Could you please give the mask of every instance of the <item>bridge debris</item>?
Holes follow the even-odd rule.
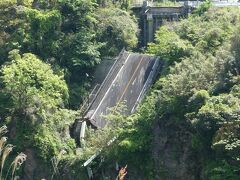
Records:
[[[103,128],[108,122],[101,116],[109,114],[108,109],[115,106],[124,101],[126,104],[128,110],[127,114],[130,114],[134,112],[137,106],[143,97],[145,93],[152,83],[160,64],[160,62],[157,58],[152,56],[135,53],[131,53],[124,51],[119,57],[112,67],[110,71],[96,94],[95,98],[89,106],[85,115],[83,119],[88,119],[93,126],[97,128]]]

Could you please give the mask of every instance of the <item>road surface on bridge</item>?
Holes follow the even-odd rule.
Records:
[[[113,66],[100,88],[98,93],[95,99],[89,107],[85,118],[90,120],[91,124],[98,128],[101,128],[105,126],[107,122],[102,115],[107,115],[109,112],[109,108],[117,106],[120,102],[124,102],[127,108],[127,114],[131,114],[134,110],[140,99],[146,90],[152,82],[153,76],[156,72],[159,65],[159,60],[152,56],[135,53],[124,52],[119,59]]]

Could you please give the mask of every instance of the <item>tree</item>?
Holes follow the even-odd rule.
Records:
[[[223,8],[219,9],[213,8],[208,9],[203,6],[199,12],[199,16],[194,15],[177,23],[172,23],[160,28],[156,37],[155,43],[150,44],[148,52],[158,55],[161,59],[170,60],[171,64],[167,64],[168,71],[159,79],[154,88],[158,96],[155,104],[158,122],[158,124],[173,124],[187,132],[190,126],[190,142],[193,152],[201,153],[200,159],[205,174],[204,179],[237,179],[239,175],[240,130],[239,125],[239,112],[240,107],[239,92],[240,73],[239,58],[239,28],[237,25],[239,22],[239,9],[235,8]],[[174,42],[184,42],[190,47],[191,53],[182,56],[179,50],[180,45]],[[207,10],[207,13],[202,12]]]
[[[16,5],[16,1],[12,0],[4,0],[0,2],[0,53],[0,65],[1,65],[7,60],[8,52],[13,49],[20,48],[21,48],[22,44],[24,40],[24,33],[25,31],[21,28],[26,21],[24,14],[24,9],[22,6],[20,7]]]
[[[204,2],[195,10],[194,11],[193,13],[200,16],[201,15],[208,11],[212,4],[211,5],[211,1],[207,0]]]
[[[57,10],[45,10],[45,11],[28,8],[28,10],[26,7],[25,11],[29,25],[29,29],[24,28],[28,31],[27,32],[25,39],[24,46],[31,52],[40,56],[45,60],[52,57],[56,57],[59,50],[60,43],[59,40],[61,36],[60,28],[61,22],[61,15],[59,11]]]
[[[99,23],[97,25],[97,37],[99,41],[104,43],[104,45],[101,49],[102,55],[112,56],[116,56],[124,47],[129,50],[135,47],[137,43],[137,36],[138,30],[136,21],[132,16],[131,18],[130,14],[120,9],[116,8],[102,8],[104,9],[99,9],[97,15],[98,13],[97,19]]]
[[[166,26],[162,26],[156,33],[155,38],[156,43],[149,43],[147,53],[154,54],[158,56],[162,59],[166,61],[168,65],[172,65],[174,61],[175,62],[178,62],[183,58],[188,55],[189,55],[190,51],[190,45],[188,42],[181,39],[180,38],[175,32],[171,30],[167,27]]]
[[[68,0],[62,0],[58,2],[58,8],[61,14],[62,23],[61,24],[61,35],[59,38],[60,45],[58,54],[55,58],[55,63],[53,64],[58,64],[60,67],[65,69],[66,79],[68,84],[70,88],[70,106],[77,109],[82,101],[83,101],[83,97],[87,94],[87,89],[89,89],[89,83],[92,77],[92,75],[95,66],[101,62],[99,50],[102,44],[96,41],[96,32],[94,29],[97,23],[96,17],[95,13],[97,5],[92,1],[86,0],[78,0],[74,1]]]
[[[27,113],[31,108],[31,111],[37,111],[42,110],[46,108],[59,107],[64,105],[64,102],[66,102],[68,97],[68,89],[66,84],[62,76],[58,76],[53,73],[51,66],[43,62],[34,55],[29,53],[24,54],[21,56],[17,50],[12,50],[9,54],[10,63],[4,65],[1,71],[2,75],[1,77],[3,84],[3,91],[10,94],[14,104],[15,109]]]
[[[9,58],[10,62],[5,64],[4,65],[1,70],[1,79],[3,84],[2,91],[8,94],[13,103],[11,113],[7,114],[10,121],[10,126],[17,129],[18,134],[14,139],[19,149],[32,148],[36,148],[38,151],[38,156],[47,162],[54,156],[56,156],[63,150],[67,151],[66,155],[73,154],[73,152],[76,147],[74,139],[71,138],[69,132],[69,128],[76,118],[76,112],[63,108],[68,99],[68,88],[65,81],[63,79],[63,73],[61,76],[54,74],[54,73],[50,65],[45,63],[32,54],[28,53],[20,55],[18,50],[14,50],[9,53]]]

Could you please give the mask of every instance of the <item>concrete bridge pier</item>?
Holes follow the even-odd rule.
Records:
[[[154,41],[154,34],[163,23],[164,19],[166,21],[178,21],[179,17],[183,17],[187,15],[189,7],[185,5],[183,5],[172,7],[160,7],[154,4],[153,2],[143,1],[141,6],[137,5],[139,6],[132,7],[133,14],[136,16],[139,22],[139,26],[141,31],[140,36],[139,48],[140,47],[148,46],[147,45],[148,43]]]
[[[154,25],[153,19],[154,21],[152,14],[147,14],[147,16],[145,20],[144,25],[145,29],[144,30],[146,38],[143,39],[145,40],[144,44],[147,44],[147,42],[152,42],[154,38],[154,29],[153,25]]]

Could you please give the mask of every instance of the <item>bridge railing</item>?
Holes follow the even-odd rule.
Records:
[[[131,3],[131,7],[135,8],[134,7],[136,8],[144,6],[154,6],[154,2],[153,1],[139,0],[135,0]]]
[[[101,85],[97,88],[96,94],[93,98],[91,102],[90,101],[85,111],[83,112],[85,112],[92,108],[95,109],[95,107],[101,99],[104,94],[105,93],[107,88],[110,83],[114,78],[116,74],[117,70],[116,69],[120,68],[124,63],[125,58],[123,58],[126,53],[124,49],[123,48],[119,55],[116,59],[110,70],[106,76],[104,80]]]
[[[135,6],[135,8],[142,7],[143,4],[141,3],[135,3],[130,5],[132,6],[130,7],[134,8]]]
[[[231,6],[240,6],[240,3],[238,2],[224,1],[215,1],[217,2],[213,2],[213,5],[218,7]]]
[[[202,1],[184,1],[183,4],[184,6],[189,7],[197,7],[203,3]]]
[[[215,6],[219,7],[230,6],[240,6],[240,2],[232,0],[233,1],[229,0],[212,0],[212,5]],[[137,7],[148,6],[152,7],[156,6],[156,2],[150,1],[146,1],[148,2],[141,0],[135,0],[131,5],[132,8]],[[200,1],[195,0],[197,1],[183,1],[177,2],[183,6],[189,7],[193,7],[193,8],[197,7],[203,3],[203,1],[199,0]]]
[[[158,3],[157,2],[149,1],[146,2],[146,1],[137,0],[137,1],[132,2],[131,7],[134,7],[132,8],[137,7],[135,8],[139,7],[146,6],[154,7],[158,7]],[[199,0],[200,1],[181,1],[177,2],[179,3],[179,5],[185,6],[196,7],[203,3],[203,2]],[[214,3],[218,4],[226,4],[226,2],[230,4],[230,2],[224,1],[225,2],[221,1],[220,2],[220,3],[218,2],[220,1],[213,1],[213,4],[216,4]],[[237,3],[233,3],[231,4],[235,4]]]
[[[88,97],[85,98],[83,102],[83,104],[80,108],[80,112],[83,113],[87,110],[89,105],[92,103],[95,98],[97,94],[97,92],[100,86],[100,84],[96,84],[94,88],[92,90]]]

